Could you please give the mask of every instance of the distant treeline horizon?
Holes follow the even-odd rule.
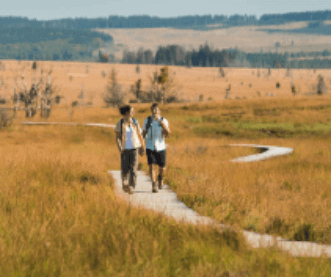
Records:
[[[228,16],[226,15],[191,15],[165,18],[161,18],[156,16],[140,15],[126,16],[120,16],[112,15],[107,17],[89,18],[67,18],[51,20],[44,20],[30,19],[26,17],[8,16],[4,17],[0,17],[0,29],[9,28],[35,27],[48,28],[78,29],[107,28],[155,28],[162,27],[185,28],[199,28],[208,26],[214,28],[218,27],[209,25],[222,24],[226,26],[256,25],[271,24],[278,24],[296,21],[316,21],[331,20],[331,10],[324,11],[317,11],[295,12],[280,14],[264,14],[259,19],[254,15],[242,15],[236,14]]]
[[[141,49],[137,51],[125,51],[123,56],[122,63],[135,64],[147,64],[170,65],[174,65],[192,67],[241,67],[264,68],[331,68],[331,52],[327,50],[319,51],[292,53],[287,52],[283,53],[262,52],[256,53],[249,53],[236,49],[224,49],[220,50],[211,48],[206,44],[200,46],[198,50],[195,49],[187,51],[183,47],[176,45],[161,46],[155,53],[150,50]]]

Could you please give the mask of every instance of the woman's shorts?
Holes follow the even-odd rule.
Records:
[[[165,150],[157,152],[158,151],[149,150],[151,149],[146,149],[146,152],[149,166],[151,164],[156,164],[161,167],[165,167],[166,163],[166,152]]]

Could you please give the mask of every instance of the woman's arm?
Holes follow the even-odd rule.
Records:
[[[145,149],[145,142],[144,137],[141,131],[141,129],[139,123],[137,123],[136,129],[139,141],[140,141],[141,145],[142,148]]]
[[[121,153],[123,152],[122,143],[122,137],[120,132],[116,132],[116,141],[118,148]]]

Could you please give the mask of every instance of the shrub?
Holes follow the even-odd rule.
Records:
[[[122,90],[122,86],[117,82],[117,74],[114,68],[113,68],[110,74],[107,87],[106,89],[106,93],[104,96],[104,100],[107,105],[107,107],[110,106],[116,107],[121,106],[124,102],[124,95]]]
[[[3,110],[0,109],[0,129],[9,125],[12,123],[12,118],[8,116],[7,112]]]
[[[316,235],[313,225],[305,223],[299,226],[293,236],[293,240],[300,241],[315,241]]]
[[[317,94],[320,95],[325,94],[327,90],[326,83],[325,85],[324,77],[321,75],[318,76],[317,90]]]
[[[107,55],[100,52],[99,53],[99,58],[98,62],[104,63],[108,63],[110,61],[110,57]]]
[[[37,64],[35,60],[32,65],[32,69],[35,70],[37,69]]]
[[[223,68],[221,67],[220,66],[219,73],[220,77],[224,78],[226,75],[226,74]]]

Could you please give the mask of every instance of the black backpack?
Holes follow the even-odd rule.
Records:
[[[145,139],[147,136],[147,134],[151,125],[153,117],[151,116],[150,116],[146,119],[148,119],[146,126],[146,132]],[[161,115],[161,121],[163,121],[163,117]]]

